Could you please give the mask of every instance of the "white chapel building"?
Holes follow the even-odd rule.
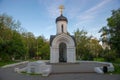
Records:
[[[61,14],[60,16],[56,18],[56,28],[57,30],[56,35],[51,35],[50,38],[50,63],[62,63],[60,62],[72,63],[76,62],[76,48],[75,39],[73,35],[72,37],[69,33],[68,35],[67,29],[67,26],[68,22],[67,18],[63,16],[62,12],[63,8],[63,6],[60,6]]]

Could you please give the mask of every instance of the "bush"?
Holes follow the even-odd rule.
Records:
[[[2,55],[1,56],[1,60],[6,61],[10,61],[11,59],[9,55],[5,53]]]
[[[114,64],[115,71],[112,73],[120,74],[120,64],[118,64],[114,63],[113,66]]]
[[[105,54],[104,57],[105,61],[112,62],[110,61],[115,61],[116,57],[116,52],[113,50],[109,50],[111,51],[107,51],[109,52]]]
[[[89,53],[85,53],[82,58],[82,60],[89,60],[93,61],[93,55],[92,54],[88,52]]]

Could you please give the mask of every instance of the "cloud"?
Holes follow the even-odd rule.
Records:
[[[49,17],[52,18],[57,18],[55,17],[59,15],[59,11],[58,7],[63,4],[64,4],[64,0],[39,0],[39,3],[43,5],[44,5],[45,8]]]
[[[100,11],[105,5],[111,1],[112,0],[103,0],[103,1],[99,3],[96,5],[95,5],[82,13],[76,17],[78,17],[78,22],[74,25],[80,26],[77,24],[87,23],[88,22],[92,22],[94,19],[94,17],[95,19],[98,14],[96,14],[100,12]]]
[[[97,20],[94,18],[96,18],[103,8],[103,7],[107,6],[105,5],[107,4],[112,0],[105,0],[101,1],[101,2],[97,4],[92,7],[91,7],[83,12],[77,16],[77,23],[73,26],[76,28],[81,28],[87,30],[89,37],[91,35],[95,35],[93,36],[97,37],[98,40],[100,36],[100,34],[98,34],[98,32],[100,29],[100,27],[98,27],[94,26],[95,25],[92,26],[87,26],[92,24],[96,21],[93,20]],[[84,24],[85,27],[83,27]],[[93,26],[95,27],[93,29]]]
[[[95,13],[96,12],[103,7],[105,7],[103,6],[112,0],[103,0],[102,2],[89,9],[86,11],[84,12],[87,13]]]

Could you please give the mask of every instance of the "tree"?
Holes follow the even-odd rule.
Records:
[[[40,58],[41,56],[41,59],[49,59],[50,56],[49,43],[44,37],[45,36],[39,36],[37,39],[37,54]]]
[[[36,41],[34,34],[32,32],[28,32],[27,35],[27,43],[29,55],[30,58],[32,58],[36,56],[36,43],[35,45]]]
[[[24,30],[25,29],[20,26],[20,22],[15,20],[13,20],[13,18],[5,14],[0,14],[0,61],[1,59],[3,60],[7,60],[22,59],[28,59],[28,58],[32,59],[36,57],[37,56],[42,58],[40,59],[49,59],[50,52],[49,47],[49,41],[47,41],[44,37],[44,36],[35,37],[33,33],[32,32],[28,32]]]
[[[21,30],[18,31],[19,28],[20,30],[20,23],[17,21],[13,20],[13,18],[5,14],[0,14],[0,56],[2,59],[3,60],[12,60],[10,59],[15,58],[20,59],[22,56],[23,58],[23,56],[26,52],[26,50],[24,44],[23,45],[21,34],[18,32]]]
[[[99,57],[102,51],[102,49],[101,45],[100,45],[98,40],[97,39],[92,37],[93,36],[87,36],[87,32],[86,32],[83,30],[80,31],[78,28],[74,33],[76,42],[77,44],[76,49],[77,59],[80,59],[81,58],[85,60],[93,60],[94,57]]]
[[[91,52],[93,57],[99,57],[101,55],[102,51],[102,47],[99,43],[99,41],[95,38],[91,38],[89,42],[88,47],[89,48]]]
[[[75,38],[77,46],[76,44],[76,51],[77,59],[81,59],[81,58],[85,59],[89,59],[91,56],[91,54],[88,48],[87,49],[88,42],[89,44],[90,37],[87,37],[87,32],[86,32],[83,30],[80,31],[78,28],[74,33]]]
[[[23,43],[21,34],[17,33],[19,32],[13,31],[13,35],[11,41],[10,48],[11,52],[9,53],[12,53],[11,56],[17,59],[24,59],[24,57],[26,53],[26,49],[24,43]]]
[[[120,57],[120,49],[119,51],[120,47],[120,8],[116,10],[113,10],[112,12],[112,16],[107,19],[107,23],[108,21],[107,26],[105,26],[99,31],[101,32],[105,32],[100,36],[107,35],[108,35],[108,37],[106,41],[108,43],[112,50],[116,50],[114,51],[117,52],[118,57]]]

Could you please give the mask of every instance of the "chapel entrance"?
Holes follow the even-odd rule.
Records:
[[[67,47],[65,43],[60,43],[59,46],[59,62],[67,62]]]

